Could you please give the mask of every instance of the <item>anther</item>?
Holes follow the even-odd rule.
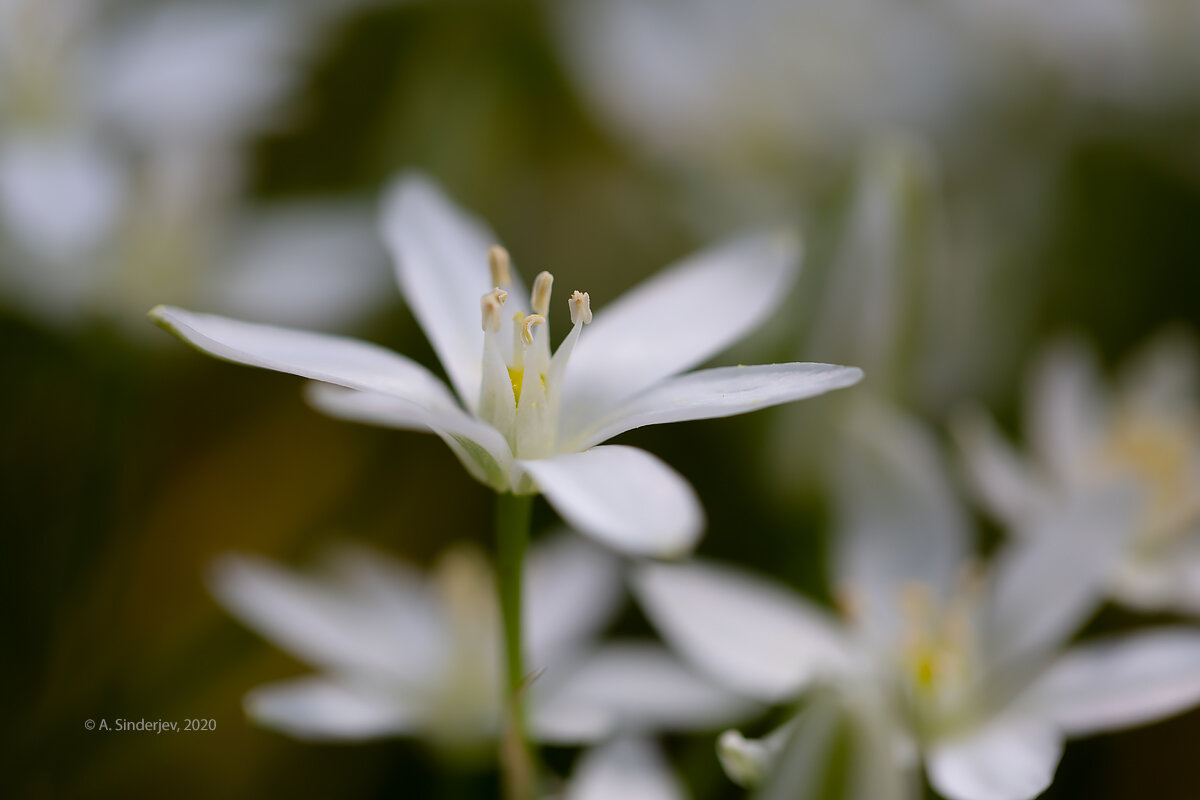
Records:
[[[481,303],[482,329],[486,332],[500,332],[502,307],[508,293],[498,287],[481,296]]]
[[[590,309],[590,295],[586,292],[575,291],[569,300],[570,316],[573,325],[581,323],[588,324],[592,321],[592,313]]]
[[[500,245],[492,245],[488,251],[488,261],[492,278],[492,284],[497,287],[507,287],[512,285],[511,272],[511,261],[508,251]]]
[[[525,317],[521,323],[521,338],[525,345],[532,345],[533,341],[533,327],[546,323],[545,317],[539,314],[532,314]]]
[[[535,278],[531,295],[531,307],[534,313],[545,316],[549,313],[553,277],[548,271],[542,271]]]

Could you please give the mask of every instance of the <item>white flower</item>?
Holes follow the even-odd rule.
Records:
[[[790,284],[798,254],[791,237],[760,235],[734,240],[685,260],[628,296],[592,316],[588,294],[576,291],[569,299],[571,330],[552,357],[550,347],[551,275],[541,272],[528,296],[494,237],[481,223],[463,214],[426,180],[411,176],[400,179],[387,195],[382,230],[395,259],[400,287],[442,362],[458,400],[430,371],[395,353],[351,339],[253,324],[164,306],[151,311],[152,319],[196,346],[220,358],[300,375],[318,381],[309,397],[319,409],[344,418],[439,434],[475,478],[499,492],[542,493],[572,526],[625,550],[673,555],[691,548],[700,533],[703,514],[691,488],[679,475],[647,452],[627,446],[595,446],[617,434],[646,425],[727,416],[816,395],[857,382],[859,369],[803,363],[708,369],[678,376],[752,329],[776,304]]]
[[[1123,547],[1130,509],[1127,497],[1091,498],[1049,510],[1025,524],[1048,530],[1020,538],[1001,552],[986,573],[970,568],[965,520],[941,471],[936,448],[917,430],[878,412],[856,418],[858,441],[850,448],[840,474],[837,505],[840,527],[832,570],[846,620],[842,623],[788,589],[726,567],[703,563],[644,566],[635,583],[643,606],[668,640],[717,680],[767,701],[789,700],[816,684],[832,685],[860,709],[858,716],[876,720],[875,757],[860,761],[859,785],[877,787],[856,797],[905,796],[906,778],[919,756],[936,791],[952,800],[1023,800],[1037,795],[1051,783],[1066,736],[1137,725],[1166,716],[1200,701],[1200,632],[1183,629],[1156,630],[1056,652],[1096,609],[1108,571]],[[811,751],[820,732],[802,719],[792,731],[756,744],[729,733],[722,739],[722,754],[742,777],[752,777],[778,754]]]
[[[278,121],[299,74],[299,56],[317,37],[320,19],[309,3],[167,2],[129,9],[93,0],[0,0],[0,258],[0,291],[45,319],[75,325],[97,311],[124,323],[151,302],[203,303],[238,312],[223,290],[284,275],[288,284],[309,289],[275,292],[256,312],[282,324],[345,324],[377,302],[386,274],[383,255],[368,237],[346,246],[347,206],[286,205],[261,214],[244,209],[244,143],[249,136]],[[320,238],[325,244],[315,251],[268,245],[286,223],[291,241]],[[334,247],[342,270],[317,272],[310,265]],[[326,302],[314,313],[311,295],[319,292]],[[336,282],[314,280],[317,274],[336,277]]]
[[[1030,456],[1017,455],[983,414],[965,416],[957,430],[974,488],[999,520],[1014,521],[1038,512],[1040,508],[1086,491],[1132,482],[1141,490],[1141,504],[1132,541],[1113,578],[1113,596],[1130,605],[1147,609],[1175,609],[1200,614],[1200,385],[1197,374],[1197,355],[1191,339],[1181,334],[1165,334],[1150,343],[1128,363],[1111,390],[1103,385],[1094,353],[1078,341],[1064,341],[1046,351],[1032,379],[1025,420]]]
[[[214,595],[234,616],[272,642],[320,670],[318,674],[255,688],[245,698],[246,711],[255,721],[301,739],[350,741],[392,736],[418,736],[450,751],[469,754],[498,740],[504,726],[503,666],[499,616],[489,568],[480,553],[463,547],[443,556],[432,578],[365,548],[344,547],[327,553],[318,570],[306,576],[250,556],[226,556],[213,567],[210,583]],[[713,728],[745,714],[752,704],[697,677],[659,646],[633,642],[599,645],[591,641],[617,611],[621,581],[614,557],[574,537],[562,537],[533,549],[528,560],[524,626],[530,675],[527,715],[534,738],[560,745],[597,742],[655,732]]]

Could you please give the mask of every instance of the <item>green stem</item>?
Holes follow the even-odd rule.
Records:
[[[522,645],[522,607],[523,565],[530,534],[530,523],[533,495],[517,495],[505,493],[497,496],[496,517],[498,585],[504,632],[508,720],[502,743],[501,759],[506,781],[506,794],[509,800],[535,800],[536,764],[525,728],[524,699],[525,679]]]

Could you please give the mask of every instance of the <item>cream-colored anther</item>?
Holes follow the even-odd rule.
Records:
[[[507,287],[512,285],[511,270],[511,261],[508,251],[500,245],[492,245],[488,251],[488,261],[491,272],[493,286],[500,287]]]
[[[590,309],[590,295],[586,292],[575,291],[569,300],[570,316],[573,325],[581,323],[588,324],[592,321],[592,313]]]
[[[533,327],[544,324],[546,321],[545,317],[539,314],[532,314],[525,317],[522,321],[520,327],[522,341],[526,345],[532,345],[533,341]]]
[[[531,307],[534,313],[545,316],[549,314],[553,277],[548,271],[542,271],[535,278],[531,295]]]
[[[496,333],[500,331],[502,307],[508,293],[498,287],[481,296],[481,303],[482,329],[486,332]]]

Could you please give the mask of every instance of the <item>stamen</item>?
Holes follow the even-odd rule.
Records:
[[[533,344],[533,327],[546,323],[545,317],[539,314],[532,314],[525,317],[520,323],[521,337],[523,343],[528,346]]]
[[[569,300],[570,316],[573,325],[580,324],[589,324],[592,320],[592,313],[590,309],[590,295],[586,292],[575,291]]]
[[[488,261],[492,278],[492,284],[497,287],[507,287],[512,285],[511,270],[511,261],[508,251],[500,245],[492,245],[488,251]]]
[[[544,316],[548,315],[552,289],[553,277],[548,271],[542,271],[536,276],[531,294],[531,307],[534,313]]]
[[[481,296],[482,329],[486,332],[496,333],[500,331],[502,306],[506,299],[508,293],[498,287]]]

